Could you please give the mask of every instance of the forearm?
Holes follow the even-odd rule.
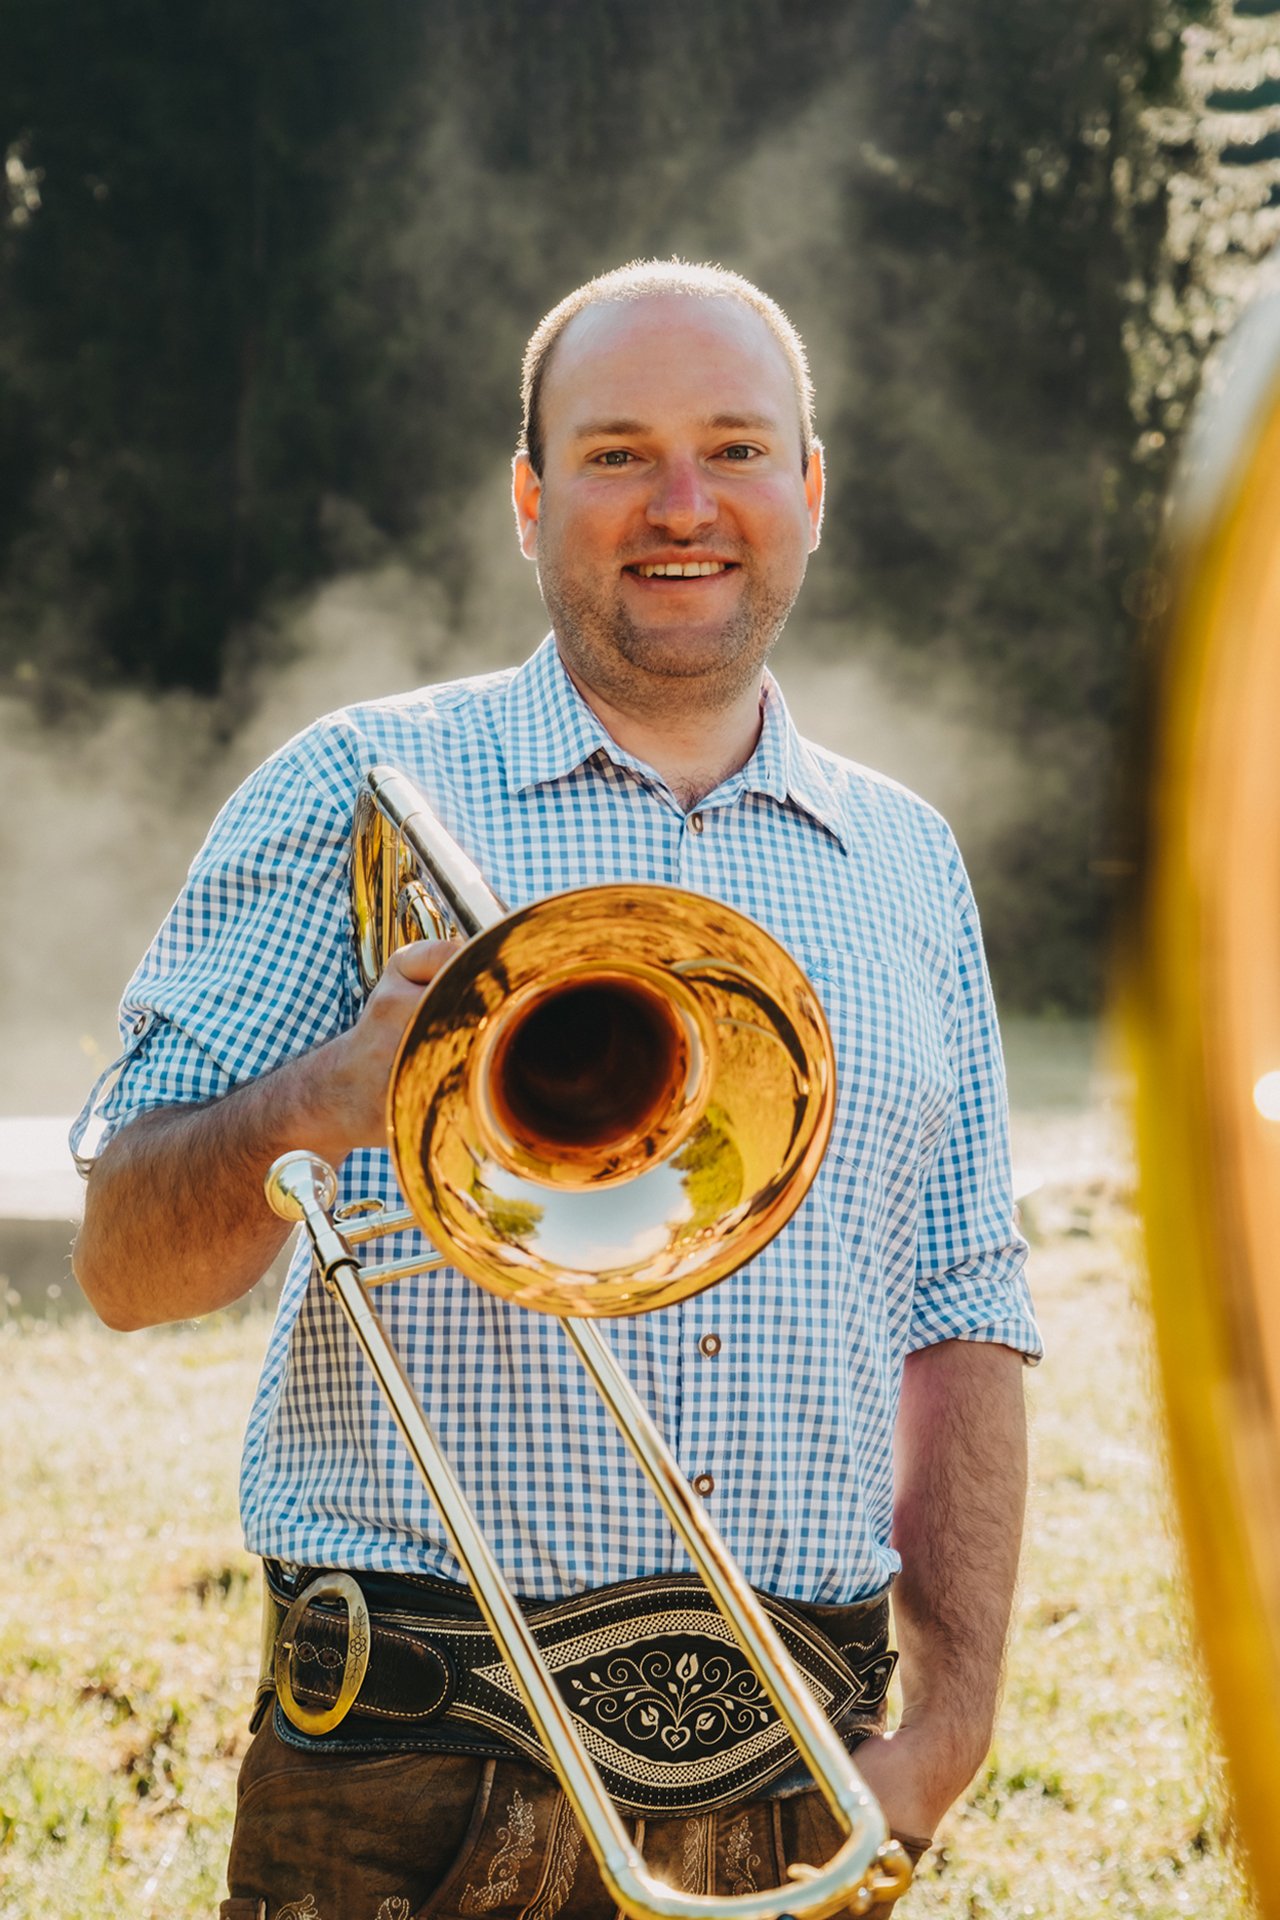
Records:
[[[942,1774],[938,1786],[962,1790],[987,1753],[994,1723],[1019,1557],[1026,1492],[1026,1432],[1022,1357],[1006,1347],[950,1340],[912,1355],[906,1362],[895,1446],[894,1544],[904,1563],[894,1594],[906,1728],[928,1728]]]
[[[233,1302],[254,1285],[279,1251],[290,1229],[269,1210],[262,1183],[271,1161],[290,1148],[307,1147],[336,1162],[350,1149],[333,1119],[331,1043],[205,1105],[155,1110],[130,1123],[109,1143],[91,1171],[86,1189],[85,1212],[72,1260],[77,1279],[102,1319],[121,1331],[198,1315]]]
[[[903,1717],[895,1735],[869,1740],[858,1752],[858,1763],[894,1830],[924,1841],[971,1780],[990,1746],[1017,1571],[1026,1490],[1026,1440],[1022,1357],[1005,1347],[949,1340],[914,1354],[907,1359],[895,1443],[894,1543],[904,1563],[893,1593],[903,1699]]]

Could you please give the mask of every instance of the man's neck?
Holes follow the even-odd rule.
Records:
[[[624,711],[582,681],[566,663],[566,669],[579,693],[618,746],[659,773],[686,811],[748,762],[759,740],[762,724],[762,680],[743,690],[722,708],[682,707],[678,714],[650,714]]]

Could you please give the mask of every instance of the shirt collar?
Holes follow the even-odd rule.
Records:
[[[549,635],[511,679],[506,700],[505,751],[507,789],[513,795],[566,775],[601,751],[617,765],[635,768],[641,764],[618,745],[581,696],[561,662],[553,635]],[[726,801],[743,792],[759,792],[782,804],[797,804],[848,847],[848,828],[831,785],[816,754],[797,732],[776,679],[765,673],[762,733],[750,760],[715,791]]]
[[[798,734],[777,681],[767,671],[764,677],[762,733],[752,757],[727,785],[739,780],[743,790],[765,793],[780,803],[800,806],[848,849],[850,829],[816,750]]]
[[[511,795],[570,773],[602,749],[615,759],[621,751],[578,692],[560,660],[553,634],[549,635],[512,678],[506,696],[505,753],[507,789]]]

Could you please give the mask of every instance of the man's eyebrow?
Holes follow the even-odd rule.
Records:
[[[575,429],[573,437],[578,440],[615,437],[620,438],[643,437],[653,429],[635,418],[611,418],[586,422]],[[775,433],[780,431],[779,423],[774,417],[761,414],[721,413],[709,417],[701,423],[705,428],[718,431],[751,431]]]
[[[717,430],[750,431],[776,433],[780,430],[778,421],[769,415],[753,414],[721,413],[710,418],[705,425]]]
[[[616,437],[622,438],[643,436],[651,430],[643,423],[634,419],[615,418],[590,421],[576,428],[573,437],[579,440]]]

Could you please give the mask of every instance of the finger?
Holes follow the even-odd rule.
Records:
[[[413,941],[395,950],[388,958],[383,975],[394,975],[418,985],[426,985],[454,955],[462,943],[456,940]]]

